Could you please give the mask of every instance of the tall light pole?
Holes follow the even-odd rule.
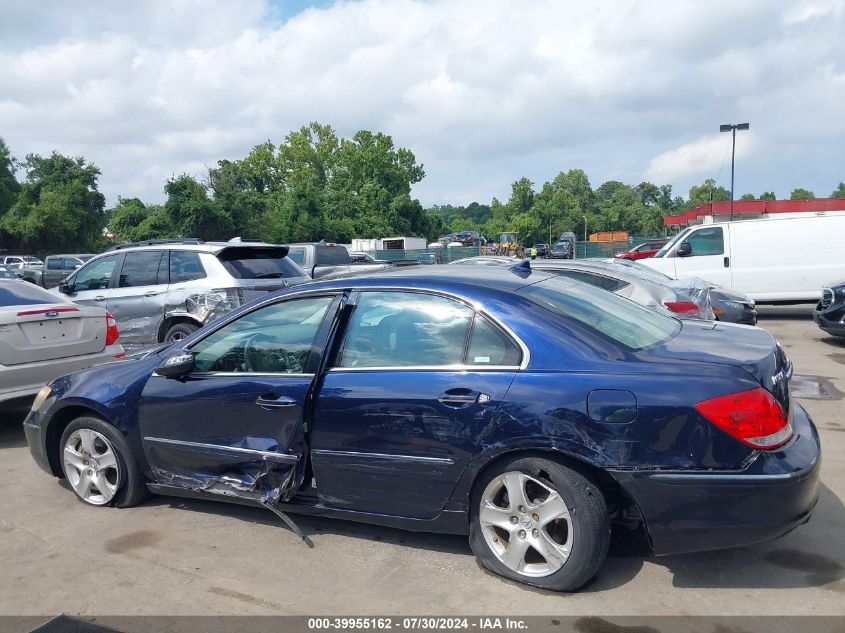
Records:
[[[736,130],[749,130],[749,123],[741,123],[739,124],[724,124],[720,125],[720,132],[732,132],[732,152],[731,175],[731,186],[730,209],[730,220],[733,220],[734,185],[734,169],[735,147]]]
[[[583,217],[585,222],[584,233],[584,241],[587,242],[587,217],[585,214]]]

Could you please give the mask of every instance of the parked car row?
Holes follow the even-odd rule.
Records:
[[[50,382],[39,393],[24,426],[33,458],[49,475],[65,479],[78,498],[92,506],[133,507],[151,493],[239,502],[269,508],[297,530],[288,512],[336,517],[415,530],[465,534],[480,563],[499,575],[546,589],[574,591],[601,571],[613,530],[636,531],[657,555],[745,545],[778,537],[809,520],[819,495],[820,442],[814,423],[788,391],[793,367],[783,350],[765,329],[683,318],[663,307],[648,308],[626,297],[648,297],[650,279],[631,266],[608,262],[574,268],[573,263],[508,260],[507,264],[422,266],[301,284],[261,295],[168,346],[145,351],[127,360],[79,371]],[[118,288],[129,254],[148,255],[146,270],[169,270],[186,252],[194,254],[210,277],[217,264],[262,261],[268,245],[151,246],[114,253],[106,290]],[[596,279],[625,280],[628,286],[606,287]]]

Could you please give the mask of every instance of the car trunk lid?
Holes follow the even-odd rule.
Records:
[[[682,321],[682,329],[675,337],[652,349],[651,353],[659,357],[693,361],[702,361],[736,366],[742,368],[756,379],[760,385],[772,393],[789,413],[789,381],[792,375],[792,365],[781,347],[770,333],[765,329],[717,322]]]
[[[105,350],[107,322],[102,310],[65,304],[53,305],[44,304],[11,307],[0,312],[0,364],[8,366],[97,353]]]

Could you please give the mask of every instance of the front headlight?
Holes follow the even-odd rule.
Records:
[[[52,393],[52,388],[46,385],[41,388],[36,397],[31,407],[31,411],[35,412],[39,410],[50,396]]]

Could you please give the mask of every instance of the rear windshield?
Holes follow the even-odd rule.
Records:
[[[517,292],[534,302],[567,319],[571,319],[630,350],[634,351],[655,345],[673,337],[680,331],[681,326],[678,320],[656,312],[605,290],[576,281],[555,277],[521,288]]]
[[[239,279],[258,279],[291,278],[304,277],[304,272],[296,264],[284,255],[286,249],[274,248],[248,248],[241,247],[226,249],[217,255],[218,259],[233,277]]]
[[[316,265],[348,265],[350,262],[349,254],[343,246],[316,246]]]
[[[33,305],[45,304],[66,303],[65,300],[33,284],[18,280],[0,283],[0,306],[5,307],[10,306]]]

